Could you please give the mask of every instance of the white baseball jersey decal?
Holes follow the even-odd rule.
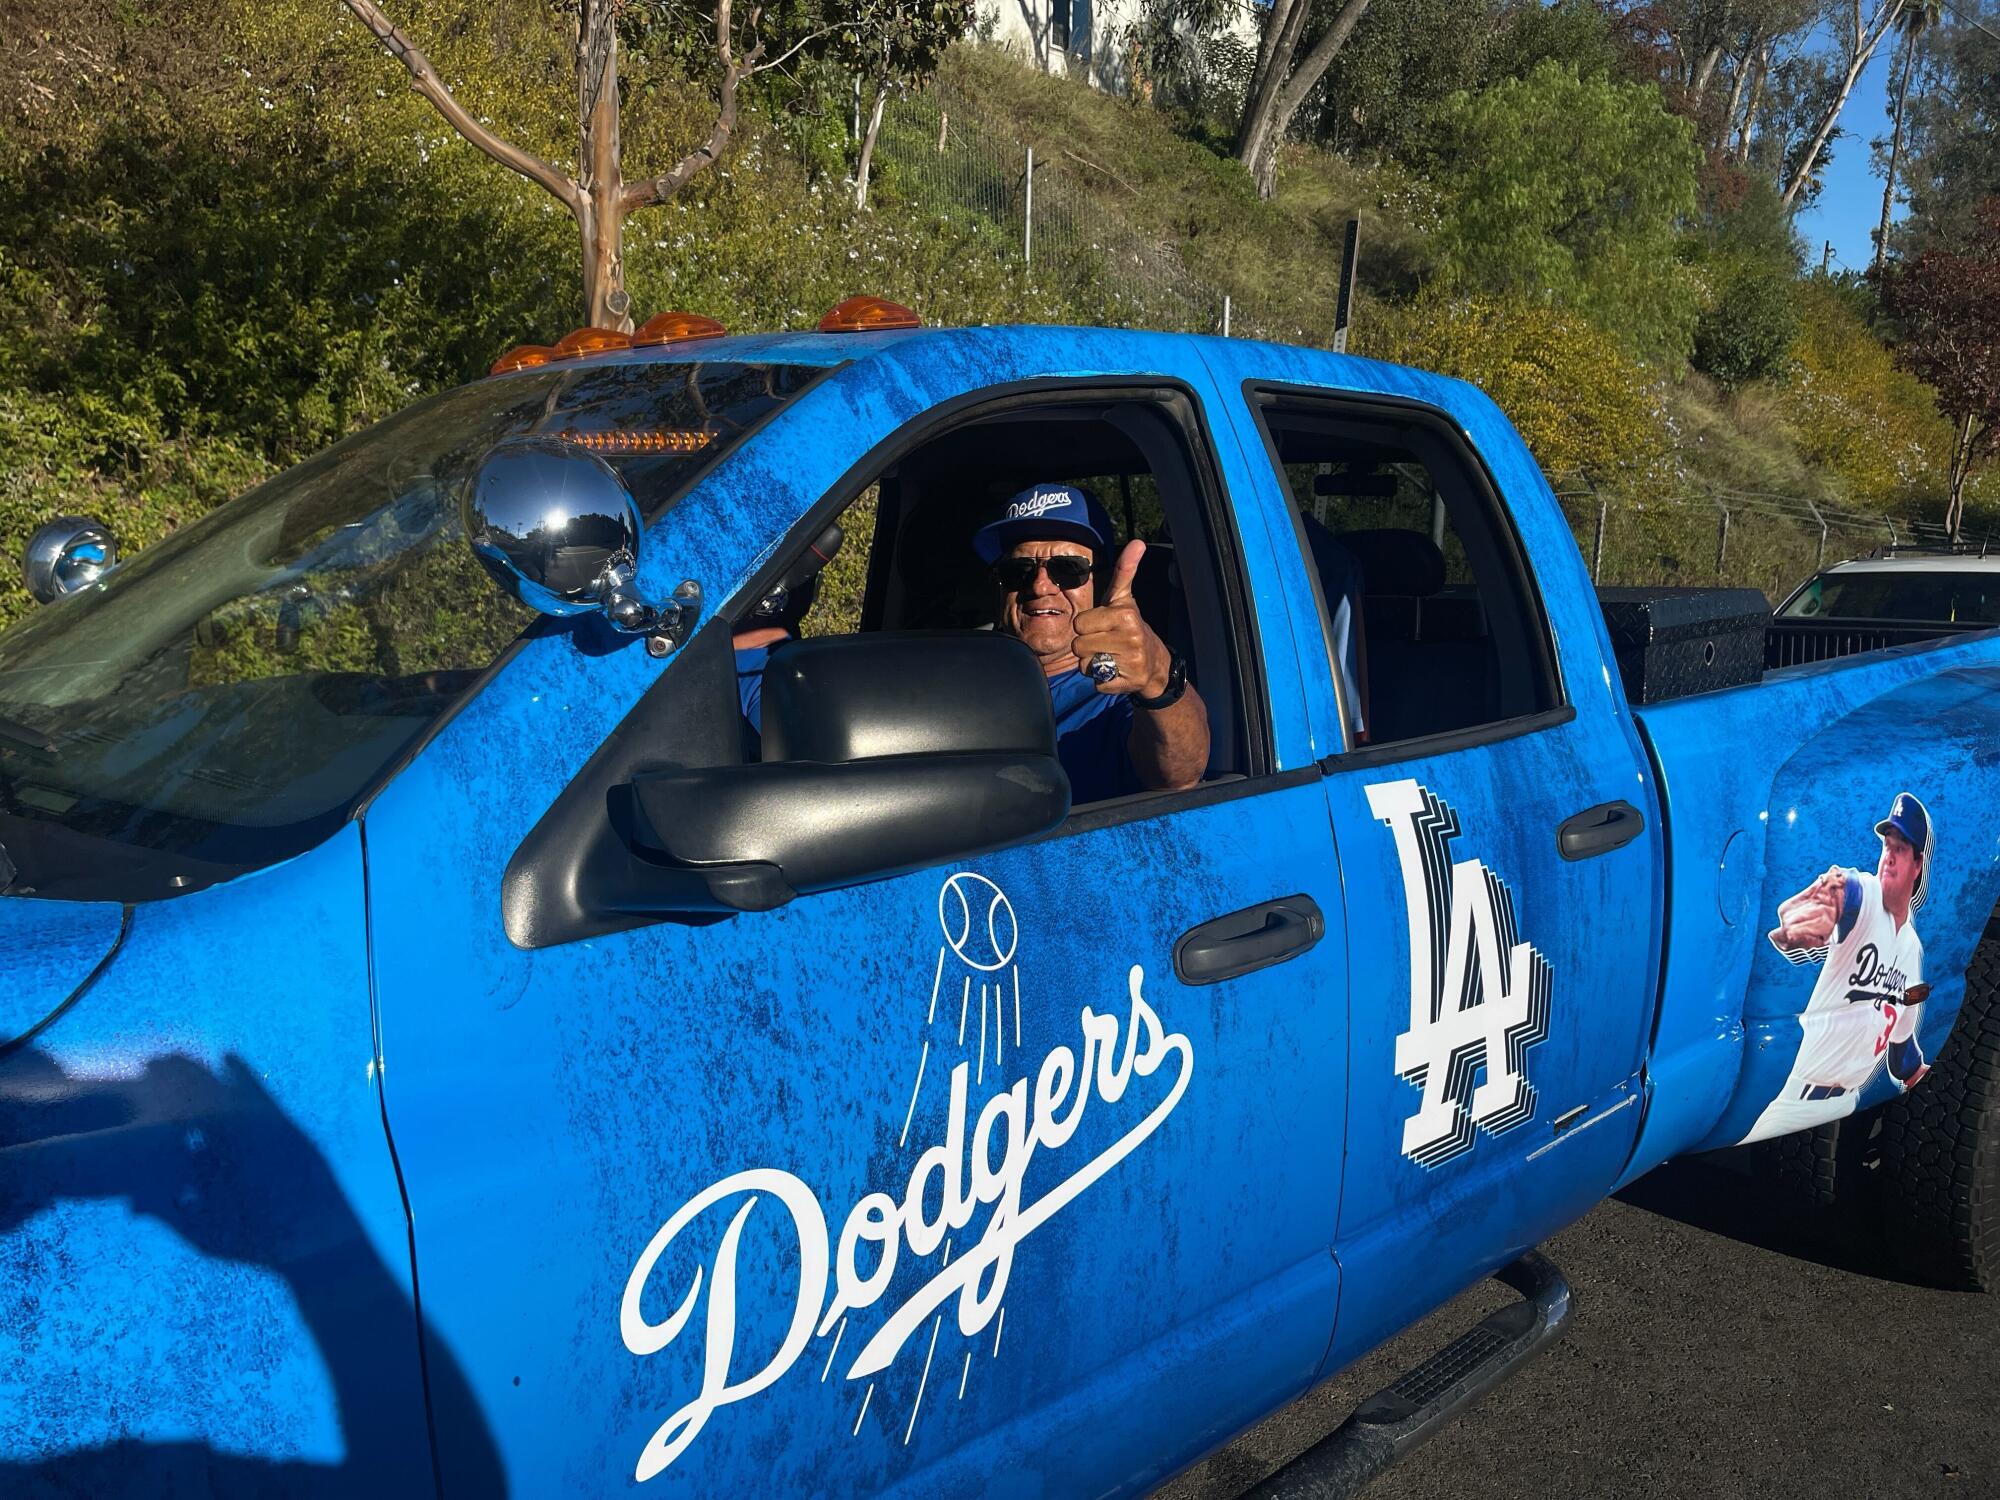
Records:
[[[1756,1141],[1812,1127],[1854,1113],[1867,1089],[1884,1068],[1899,1090],[1916,1086],[1929,1071],[1916,1035],[1929,985],[1923,977],[1923,946],[1914,921],[1929,892],[1936,847],[1935,828],[1928,810],[1916,794],[1903,790],[1872,829],[1880,844],[1875,872],[1836,864],[1777,905],[1767,941],[1793,966],[1817,965],[1813,987],[1798,1015],[1799,1045],[1782,1085],[1766,1101],[1742,1141]]]
[[[1401,1150],[1422,1166],[1433,1167],[1471,1149],[1477,1127],[1495,1135],[1533,1118],[1537,1094],[1525,1075],[1525,1050],[1547,1036],[1552,986],[1550,964],[1531,944],[1518,940],[1512,894],[1505,882],[1477,858],[1451,862],[1447,845],[1461,833],[1456,815],[1447,804],[1412,778],[1366,788],[1370,811],[1393,832],[1403,880],[1410,952],[1410,1025],[1395,1044],[1394,1071],[1423,1091],[1418,1109],[1405,1123]]]
[[[1922,944],[1911,919],[1898,926],[1885,908],[1880,883],[1873,873],[1851,870],[1845,874],[1849,893],[1859,896],[1858,912],[1850,928],[1827,947],[1785,956],[1796,962],[1811,953],[1822,957],[1820,973],[1800,1020],[1805,1034],[1786,1089],[1789,1097],[1806,1087],[1860,1088],[1873,1074],[1902,1015],[1905,990],[1922,982]]]

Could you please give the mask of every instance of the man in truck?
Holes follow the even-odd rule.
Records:
[[[1131,590],[1147,544],[1134,538],[1117,555],[1101,605],[1096,598],[1096,579],[1110,560],[1115,531],[1100,502],[1074,486],[1041,483],[1010,498],[999,518],[977,531],[972,544],[998,586],[994,628],[1027,644],[1047,673],[1057,729],[1059,757],[1078,805],[1148,790],[1184,790],[1198,784],[1208,764],[1210,733],[1205,704],[1187,677],[1187,664],[1144,622]],[[735,635],[739,695],[746,720],[761,731],[761,680],[768,652],[789,637],[803,606],[785,623],[749,621]]]
[[[1059,758],[1071,783],[1073,804],[1087,803],[1145,790],[1178,790],[1196,786],[1206,767],[1211,736],[1204,703],[1186,676],[1186,663],[1143,621],[1131,590],[1147,545],[1135,537],[1117,554],[1101,604],[1096,598],[1096,580],[1113,545],[1113,528],[1101,505],[1084,491],[1070,485],[1038,484],[1013,495],[998,518],[974,534],[974,550],[990,568],[1000,591],[994,628],[1023,642],[1038,657],[1048,678],[1057,727]]]

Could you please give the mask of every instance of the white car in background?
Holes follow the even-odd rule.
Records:
[[[2000,627],[2000,555],[1960,548],[1902,549],[1841,563],[1814,574],[1778,606],[1767,639],[1767,668],[1786,667],[1957,633]]]

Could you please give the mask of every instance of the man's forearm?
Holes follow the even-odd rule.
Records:
[[[1181,790],[1197,785],[1206,768],[1211,743],[1206,707],[1191,684],[1177,702],[1156,712],[1135,706],[1128,750],[1138,780],[1147,790]]]

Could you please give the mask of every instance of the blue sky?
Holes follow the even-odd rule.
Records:
[[[1823,190],[1814,204],[1796,217],[1795,224],[1808,249],[1808,266],[1817,267],[1826,241],[1833,242],[1834,269],[1866,270],[1873,259],[1872,233],[1879,223],[1883,180],[1871,167],[1870,140],[1889,135],[1888,86],[1899,43],[1893,32],[1876,50],[1839,119],[1842,133],[1832,144],[1834,160],[1825,173]]]

